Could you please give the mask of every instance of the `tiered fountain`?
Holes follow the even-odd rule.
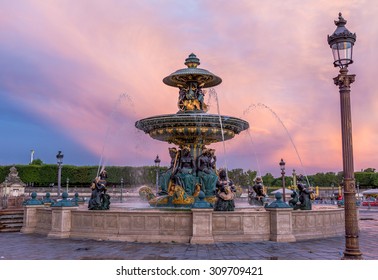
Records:
[[[215,184],[218,179],[217,175],[215,149],[207,149],[206,145],[231,139],[237,134],[249,128],[248,122],[238,118],[207,113],[208,107],[204,100],[205,88],[210,88],[218,85],[222,82],[221,78],[206,70],[197,67],[201,62],[193,53],[185,61],[186,68],[178,70],[163,79],[164,84],[178,88],[178,112],[173,114],[154,116],[137,121],[135,126],[149,135],[154,139],[177,145],[178,149],[174,147],[169,148],[171,159],[171,165],[168,171],[161,175],[159,182],[161,190],[156,196],[151,193],[146,193],[151,206],[191,206],[201,189],[205,194],[207,201],[214,202],[214,196]]]
[[[23,226],[20,232],[44,234],[49,237],[62,238],[77,238],[111,240],[134,242],[176,242],[202,244],[218,242],[256,242],[265,241],[288,242],[323,238],[342,235],[344,231],[344,209],[340,208],[295,211],[284,203],[279,198],[267,207],[238,207],[231,211],[217,211],[216,207],[209,207],[214,200],[214,185],[218,179],[215,163],[215,150],[205,147],[213,143],[231,139],[249,126],[246,121],[232,117],[206,113],[208,105],[204,103],[204,88],[214,87],[222,82],[220,78],[206,70],[198,68],[199,61],[192,53],[186,60],[187,69],[180,69],[162,80],[165,84],[179,88],[178,113],[151,117],[136,122],[136,127],[148,133],[152,138],[176,145],[168,149],[172,159],[170,168],[160,176],[159,184],[161,191],[156,194],[151,192],[146,194],[152,207],[118,207],[113,204],[111,211],[91,210],[78,206],[56,205],[50,208],[43,205],[25,205]],[[222,182],[224,172],[219,172]]]

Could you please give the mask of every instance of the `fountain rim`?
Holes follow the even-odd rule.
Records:
[[[214,143],[232,139],[235,135],[249,129],[249,123],[246,121],[235,117],[221,116],[221,123],[219,120],[219,115],[203,113],[204,114],[189,114],[174,114],[154,116],[139,120],[135,123],[135,127],[145,133],[150,135],[153,139],[165,142],[172,143],[179,145],[185,144],[186,145],[195,143],[208,145]]]
[[[241,131],[245,130],[249,128],[249,123],[244,120],[239,118],[226,115],[222,115],[205,113],[178,113],[174,114],[166,114],[153,116],[141,119],[135,122],[135,126],[140,129],[144,130],[137,125],[140,123],[160,119],[163,121],[167,121],[175,119],[177,121],[174,123],[185,123],[185,121],[192,121],[196,122],[199,118],[201,123],[211,119],[215,123],[220,123],[219,118],[221,118],[222,124],[227,124],[231,121],[235,121],[239,123],[244,125],[240,125]]]
[[[162,80],[164,84],[174,87],[178,87],[178,85],[184,85],[187,83],[173,78],[177,77],[187,77],[191,75],[196,75],[210,77],[210,80],[205,82],[205,83],[202,87],[202,88],[206,88],[213,87],[222,83],[222,79],[216,75],[205,69],[199,68],[185,68],[177,70],[166,77]],[[191,80],[194,81],[198,81],[195,79]]]

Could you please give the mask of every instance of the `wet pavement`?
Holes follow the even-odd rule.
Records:
[[[270,241],[258,242],[237,242],[203,245],[168,243],[144,243],[92,240],[76,239],[55,239],[35,234],[25,234],[18,232],[0,233],[0,260],[338,260],[342,257],[345,246],[345,236],[289,243],[279,243]],[[359,241],[361,251],[365,260],[378,260],[378,207],[374,208],[361,207],[359,225],[360,232]]]

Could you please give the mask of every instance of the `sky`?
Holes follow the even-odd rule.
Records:
[[[63,164],[78,165],[105,165],[136,166],[153,165],[157,153],[163,166],[169,166],[168,143],[157,141],[135,128],[135,121],[147,117],[177,112],[178,89],[163,84],[162,79],[177,70],[185,67],[184,62],[190,53],[196,54],[203,68],[222,78],[222,83],[214,88],[217,94],[220,114],[242,118],[250,123],[250,129],[225,142],[210,145],[217,150],[218,166],[256,170],[263,175],[269,172],[276,176],[280,174],[279,163],[282,157],[286,163],[286,172],[290,174],[292,170],[309,175],[319,172],[338,172],[342,170],[342,158],[339,90],[333,81],[340,69],[334,67],[332,53],[326,38],[335,31],[339,11],[347,21],[346,27],[357,36],[354,51],[354,63],[349,66],[349,74],[356,74],[356,80],[351,86],[354,167],[356,171],[370,167],[378,169],[378,95],[376,81],[378,55],[373,47],[378,45],[378,6],[374,0],[289,0],[285,1],[223,0],[194,1],[152,0],[94,0],[26,1],[0,0],[0,165],[29,163],[34,149],[34,159],[39,158],[45,163],[55,164],[57,151],[62,151],[64,155]],[[216,103],[207,97],[210,104],[209,113],[218,114]]]

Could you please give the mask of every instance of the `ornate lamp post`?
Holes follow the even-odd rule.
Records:
[[[293,174],[292,172],[293,180],[293,186],[295,190],[297,187],[297,182],[296,171],[297,170],[293,169]]]
[[[285,163],[282,158],[279,164],[281,169],[282,181],[283,197],[283,201],[286,202],[285,187]]]
[[[155,161],[154,159],[156,171],[156,194],[157,194],[159,190],[158,189],[159,186],[158,185],[159,173],[160,159],[158,155],[157,154]]]
[[[355,179],[354,178],[353,150],[352,141],[352,126],[351,115],[350,92],[350,85],[355,79],[355,75],[348,75],[348,65],[353,63],[352,57],[354,44],[356,40],[356,34],[349,31],[344,25],[348,22],[343,18],[340,12],[338,19],[335,23],[337,27],[333,34],[328,36],[328,43],[332,50],[334,58],[334,66],[340,68],[340,74],[333,79],[335,84],[339,87],[340,96],[341,114],[342,141],[343,161],[343,171],[345,222],[346,246],[343,257],[343,259],[362,259],[362,253],[360,252],[358,235],[359,233],[357,215]]]
[[[61,189],[61,172],[63,160],[64,155],[63,155],[61,151],[58,151],[58,154],[56,155],[58,167],[58,189],[57,193],[58,197],[60,197]]]
[[[334,198],[334,183],[331,184],[332,190],[332,198]]]
[[[67,178],[66,181],[66,192],[68,193],[69,182],[69,178]]]
[[[121,181],[121,195],[120,200],[122,204],[123,201],[123,188],[124,180],[122,176]]]

